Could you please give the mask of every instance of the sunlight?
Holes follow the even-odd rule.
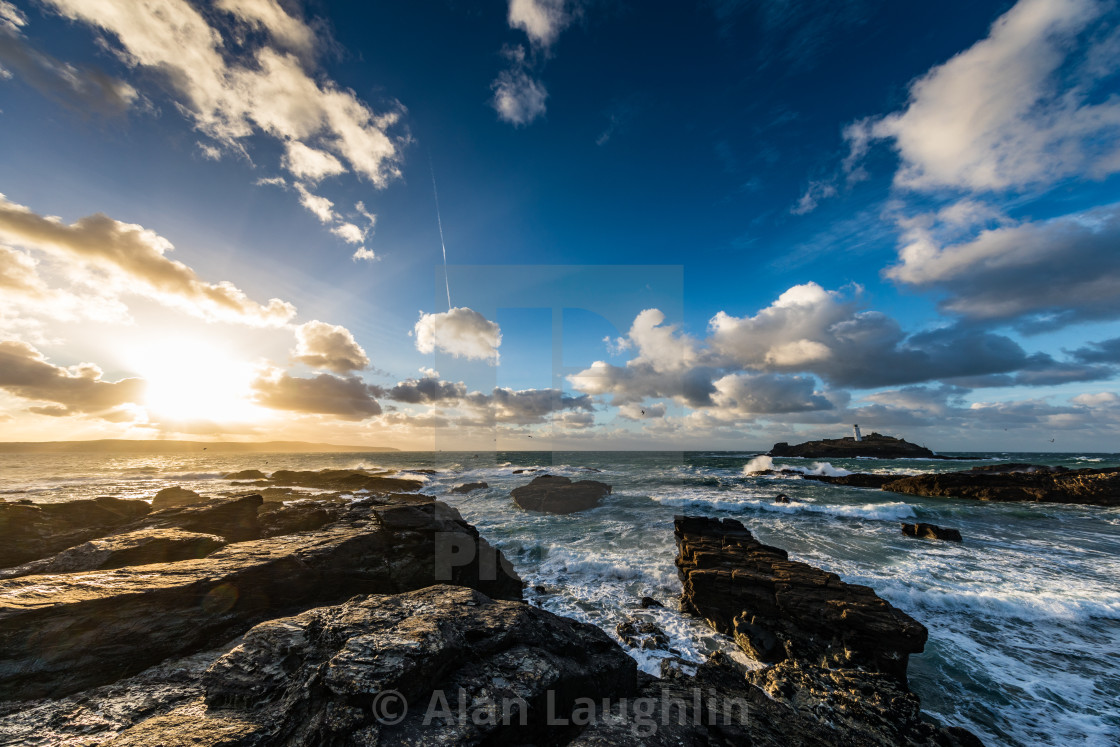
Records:
[[[238,358],[229,350],[218,344],[190,338],[175,337],[166,341],[151,343],[130,352],[128,359],[138,374],[148,382],[146,404],[153,418],[174,421],[206,421],[224,423],[257,421],[266,416],[267,411],[251,402],[251,384],[256,369],[251,362]]]

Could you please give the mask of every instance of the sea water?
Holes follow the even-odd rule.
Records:
[[[555,613],[594,623],[614,637],[617,623],[634,616],[654,622],[668,634],[672,651],[630,651],[643,669],[655,675],[666,657],[683,666],[734,646],[702,622],[675,610],[681,587],[674,564],[673,515],[686,514],[738,518],[764,543],[786,548],[791,557],[834,572],[847,581],[867,585],[930,629],[925,652],[910,658],[909,679],[927,714],[942,724],[964,726],[992,745],[1116,745],[1120,736],[1120,509],[925,498],[823,484],[794,475],[756,474],[766,468],[794,470],[802,474],[901,473],[965,469],[975,463],[925,460],[846,460],[772,459],[750,452],[499,452],[495,453],[399,452],[368,454],[185,454],[170,455],[40,454],[0,455],[0,497],[47,502],[104,495],[147,499],[164,486],[181,485],[205,494],[240,490],[220,476],[241,469],[391,468],[401,470],[436,469],[435,475],[421,475],[423,491],[452,504],[508,557],[527,584],[526,599]],[[509,491],[543,473],[607,482],[614,490],[598,508],[566,516],[525,512],[511,502]],[[1082,467],[1120,466],[1120,454],[976,454],[984,459]],[[922,521],[960,529],[963,544],[907,538],[900,533],[899,521]],[[449,495],[450,488],[466,482],[487,482],[490,487],[467,495]],[[640,609],[639,598],[651,595],[666,607]],[[774,500],[784,492],[791,503]]]

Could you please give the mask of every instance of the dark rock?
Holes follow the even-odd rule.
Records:
[[[956,459],[938,455],[926,448],[901,439],[874,433],[870,433],[857,442],[853,437],[812,441],[794,445],[783,442],[775,444],[767,455],[773,457],[840,458],[871,457],[885,459],[910,458],[939,459]]]
[[[899,475],[886,475],[862,473],[853,473],[846,475],[835,476],[821,475],[803,475],[804,479],[838,485],[861,488],[879,489],[887,483],[899,479]]]
[[[453,494],[466,494],[476,490],[485,489],[489,487],[486,482],[477,482],[473,483],[467,483],[453,488],[450,492]]]
[[[171,562],[205,557],[226,544],[226,540],[216,535],[191,532],[173,528],[150,528],[132,531],[92,540],[63,551],[51,557],[0,571],[0,579],[14,578],[24,576],[114,569],[123,567]]]
[[[259,470],[253,469],[247,469],[223,475],[222,479],[229,480],[260,480],[267,479],[267,475]]]
[[[27,577],[0,581],[0,700],[62,695],[130,675],[164,659],[201,650],[239,634],[260,620],[321,604],[337,603],[356,594],[402,592],[442,581],[479,588],[495,598],[521,599],[521,581],[500,556],[451,508],[441,503],[375,505],[371,502],[354,506],[344,519],[317,531],[232,544],[203,559],[79,574]],[[474,552],[462,552],[458,566],[442,556],[450,539]]]
[[[902,523],[901,528],[902,534],[913,537],[951,541],[962,542],[962,537],[959,530],[951,528],[944,528],[934,525],[926,523]]]
[[[109,533],[115,529],[131,523],[150,512],[151,506],[145,501],[99,497],[95,499],[53,503],[36,504],[4,502],[0,503],[0,567],[7,567],[46,557],[68,548]]]
[[[263,623],[247,633],[238,646],[217,660],[203,675],[206,709],[172,711],[153,726],[150,719],[122,736],[166,744],[187,735],[221,729],[227,744],[362,744],[405,745],[556,744],[559,731],[555,722],[571,716],[576,698],[620,698],[633,695],[637,686],[636,665],[599,629],[516,602],[496,601],[469,589],[437,586],[405,594],[357,597],[341,605],[310,610],[299,615]],[[376,717],[380,694],[400,693],[408,713],[398,724],[380,723]],[[503,700],[514,717],[503,719]],[[464,718],[459,718],[460,692],[465,706]]]
[[[1120,506],[1120,468],[1060,470],[1038,465],[987,465],[965,471],[915,475],[894,480],[883,485],[882,490],[927,497],[952,497],[985,501],[1012,501],[1047,502],[1109,506]],[[1010,467],[1016,468],[1010,472],[1002,468]]]
[[[315,501],[301,501],[293,503],[264,502],[258,509],[257,516],[260,537],[264,538],[314,530],[339,519],[346,513],[348,507],[341,503],[326,503]]]
[[[783,493],[779,493],[775,498],[775,502],[781,504],[788,504],[791,502],[789,496]]]
[[[616,633],[625,644],[633,648],[648,649],[659,649],[663,650],[668,648],[669,638],[655,623],[637,618],[628,618],[616,625]]]
[[[925,627],[875,594],[869,587],[847,584],[836,575],[790,559],[784,550],[759,543],[739,521],[677,516],[674,523],[678,552],[676,563],[683,583],[682,609],[705,618],[717,631],[733,636],[738,645],[760,661],[772,663],[788,659],[812,661],[838,668],[859,667],[888,674],[904,682],[909,654],[923,651],[927,635]]]
[[[516,469],[512,471],[512,474],[519,474],[534,473],[540,471],[540,468],[526,468],[522,469]]]
[[[375,474],[362,470],[336,470],[327,469],[318,471],[303,471],[281,470],[274,472],[268,480],[269,485],[284,487],[300,487],[345,491],[367,490],[371,493],[380,494],[398,492],[409,492],[419,490],[424,484],[419,480],[385,477],[385,473]]]
[[[206,502],[210,500],[194,491],[176,486],[172,486],[161,490],[156,493],[152,501],[152,509],[157,510],[181,506],[194,505]]]
[[[527,485],[516,488],[510,494],[517,506],[527,510],[561,514],[566,514],[595,507],[603,497],[611,493],[611,486],[597,481],[583,480],[574,483],[567,477],[548,475],[541,475]]]
[[[640,605],[643,609],[654,608],[662,608],[663,606],[659,601],[649,596],[643,596],[640,600]]]
[[[258,508],[263,500],[259,494],[234,497],[209,499],[205,504],[182,506],[152,512],[126,529],[155,528],[179,528],[194,532],[220,535],[234,543],[259,537],[259,525],[257,519]]]

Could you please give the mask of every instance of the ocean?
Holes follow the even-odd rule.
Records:
[[[49,502],[105,495],[147,499],[164,486],[181,485],[205,494],[249,491],[233,487],[220,476],[241,469],[391,468],[401,470],[434,469],[421,490],[453,505],[509,558],[528,585],[526,598],[550,611],[596,624],[613,636],[617,623],[632,616],[650,620],[667,632],[673,651],[630,651],[644,670],[656,674],[665,657],[695,663],[716,650],[734,651],[734,645],[701,622],[674,610],[680,586],[674,565],[673,515],[688,514],[738,518],[762,541],[788,550],[791,557],[836,573],[846,581],[867,585],[930,629],[926,651],[910,659],[909,678],[928,715],[944,724],[966,727],[991,745],[1120,745],[1120,509],[1042,504],[990,504],[954,499],[930,499],[828,485],[791,476],[749,474],[772,463],[753,452],[417,452],[330,454],[199,454],[129,456],[116,454],[0,454],[0,498]],[[1120,466],[1118,454],[974,453],[988,462],[772,459],[773,467],[822,474],[949,471],[999,460],[1080,467]],[[508,492],[535,476],[513,471],[531,469],[612,484],[613,492],[598,508],[566,517],[525,512],[513,505]],[[911,539],[900,534],[899,522],[909,520],[959,528],[963,544]],[[490,488],[466,495],[448,495],[450,488],[466,482],[487,482]],[[642,610],[637,601],[648,594],[666,605]],[[774,501],[779,492],[790,496],[789,504]]]

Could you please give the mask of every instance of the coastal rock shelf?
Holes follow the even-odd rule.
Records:
[[[1084,469],[1071,470],[1063,467],[1023,464],[981,465],[964,471],[899,476],[858,473],[840,476],[805,475],[804,479],[855,487],[875,488],[892,492],[925,497],[947,497],[998,502],[1047,502],[1105,506],[1120,506],[1120,468]]]

